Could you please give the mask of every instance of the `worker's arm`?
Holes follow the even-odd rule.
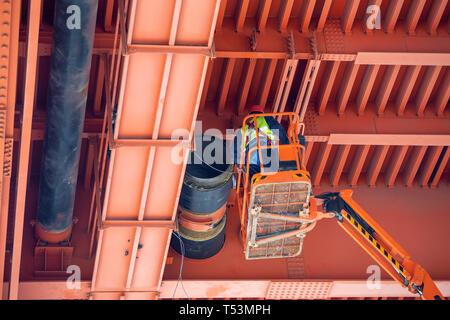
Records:
[[[322,205],[325,212],[334,212],[340,226],[393,278],[399,282],[403,287],[408,287],[409,291],[420,294],[423,300],[443,300],[442,294],[427,272],[419,265],[411,260],[409,256],[404,249],[383,230],[352,198],[352,190],[344,190],[338,193],[325,193],[315,197],[323,201]]]
[[[279,144],[284,145],[289,144],[289,140],[287,136],[286,132],[282,126],[274,117],[270,116],[265,116],[265,119],[269,127],[272,131],[276,130],[276,132],[275,132],[279,139]]]

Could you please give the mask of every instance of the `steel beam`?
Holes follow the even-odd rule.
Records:
[[[337,114],[340,116],[344,114],[353,86],[357,73],[359,69],[359,65],[352,62],[349,62],[345,72],[344,77],[337,96]]]
[[[393,65],[423,66],[446,66],[450,65],[450,54],[446,53],[440,53],[430,52],[426,53],[414,52],[358,52],[355,59],[355,63],[360,64],[370,64]],[[424,42],[424,48],[426,45]]]
[[[363,31],[355,28],[352,35],[343,35],[344,46],[340,52],[327,48],[326,38],[319,34],[317,38],[319,54],[331,53],[334,60],[348,58],[356,54],[356,63],[361,64],[426,65],[450,65],[448,35],[440,33],[432,37],[413,37],[408,35],[401,30],[384,36],[377,35],[369,41]],[[258,48],[255,52],[249,51],[248,38],[251,34],[252,28],[245,28],[237,35],[234,30],[234,24],[227,24],[214,35],[215,53],[217,57],[228,58],[279,58],[290,57],[286,49],[285,35],[278,32],[278,24],[269,17],[263,31],[258,36]],[[130,50],[141,50],[150,52],[161,53],[170,49],[175,53],[195,54],[199,52],[206,55],[211,55],[206,44],[177,45],[172,47],[158,43],[149,43],[145,45],[134,43]],[[304,59],[312,57],[309,41],[294,25],[287,25],[285,32],[292,31],[295,44],[296,58]],[[114,34],[110,33],[97,32],[94,41],[94,54],[112,53],[114,42]],[[42,31],[39,40],[39,56],[50,56],[52,44],[52,32]],[[22,33],[19,53],[22,58],[25,53],[25,35]]]
[[[190,45],[169,45],[147,44],[140,44],[132,43],[126,46],[126,54],[133,54],[146,52],[147,53],[153,53],[157,54],[166,53],[192,54],[200,54],[208,56],[212,56],[213,54],[210,48],[206,46]]]
[[[228,94],[229,89],[231,84],[231,80],[236,59],[232,58],[228,58],[224,63],[222,74],[221,83],[218,91],[217,104],[217,113],[218,115],[222,115],[227,100]]]
[[[284,112],[285,107],[289,96],[292,84],[296,71],[298,60],[289,59],[284,61],[282,72],[279,83],[277,87],[277,91],[272,109],[272,112]],[[277,119],[280,120],[281,116]]]
[[[235,15],[235,21],[236,25],[235,26],[235,30],[240,33],[243,29],[248,8],[249,2],[249,0],[239,0]]]
[[[105,68],[103,59],[99,56],[98,63],[95,94],[94,101],[94,107],[93,107],[95,116],[96,115],[100,115],[101,109],[101,105],[103,93]]]
[[[320,16],[318,22],[316,31],[318,32],[322,32],[324,28],[331,6],[333,2],[333,0],[325,0],[323,4]]]
[[[142,225],[147,220],[172,220],[175,216],[185,170],[186,151],[178,164],[172,157],[173,148],[155,145],[127,148],[114,148],[111,153],[101,218],[102,222],[111,220],[138,221],[134,226],[110,227],[100,230],[94,267],[91,299],[155,299],[160,286],[172,231],[167,228],[147,228]],[[114,130],[114,139],[149,139],[154,141],[169,137],[175,129],[186,129],[191,140],[209,62],[209,58],[201,54],[166,53],[156,55],[150,51],[124,57],[116,124]],[[173,3],[155,0],[151,1],[135,1],[131,3],[127,43],[135,42],[137,38],[146,44],[150,44],[152,36],[162,37],[170,45],[193,42],[212,45],[212,38],[221,1],[187,1],[182,4],[180,0]],[[185,12],[196,12],[195,16],[189,15],[186,19]],[[119,244],[124,250],[114,250]],[[112,262],[115,266],[114,270],[110,268]]]
[[[3,283],[4,276],[8,221],[10,198],[11,177],[13,150],[14,122],[15,107],[16,103],[17,81],[18,57],[19,36],[21,5],[21,1],[3,2],[0,10],[4,13],[1,27],[3,36],[2,43],[2,51],[7,51],[2,53],[3,60],[1,64],[2,76],[2,86],[7,93],[2,93],[1,102],[6,105],[5,120],[3,126],[3,135],[2,140],[4,144],[1,151],[3,158],[0,164],[2,167],[0,173],[2,176],[0,206],[0,284]],[[4,287],[0,285],[0,301],[3,297]],[[7,290],[5,290],[5,297],[7,294]]]
[[[420,116],[424,116],[424,111],[437,80],[442,67],[438,66],[431,66],[427,68],[427,69],[422,80],[422,82],[418,92],[417,92],[415,100],[416,108],[416,115]]]
[[[263,76],[261,80],[261,82],[258,93],[257,104],[265,108],[265,107],[269,93],[272,83],[273,78],[275,71],[277,65],[278,59],[268,59],[265,64]]]
[[[428,157],[425,161],[425,162],[421,175],[419,179],[420,185],[423,187],[427,187],[430,179],[437,163],[439,159],[441,153],[444,148],[443,146],[434,146],[429,149],[431,150],[430,151]],[[447,148],[448,150],[448,145]]]
[[[414,86],[419,74],[421,67],[419,66],[409,66],[406,71],[404,77],[397,94],[396,105],[396,114],[399,116],[403,115],[405,109],[410,96]]]
[[[341,175],[348,156],[349,150],[350,152],[351,145],[340,145],[337,154],[334,160],[333,166],[331,170],[330,177],[330,182],[332,186],[336,186],[339,184],[339,180]]]
[[[284,32],[286,31],[290,16],[294,2],[294,0],[283,0],[279,13],[278,17],[279,23],[278,27],[279,31]]]
[[[131,227],[148,228],[161,228],[174,229],[176,223],[172,220],[106,220],[101,222],[100,229],[113,228],[127,228]]]
[[[128,267],[128,271],[126,279],[125,291],[134,291],[136,286],[140,290],[146,285],[142,284],[148,279],[139,275],[136,271],[138,262],[137,257],[139,247],[143,247],[141,241],[148,244],[149,230],[143,229],[140,225],[135,227],[135,232],[131,250],[131,255]],[[166,108],[166,101],[168,94],[169,79],[172,72],[174,57],[172,53],[165,56],[162,79],[159,90],[159,94],[152,133],[152,140],[157,140],[160,134],[162,118]],[[150,187],[150,182],[157,172],[153,171],[157,149],[153,145],[148,153],[144,179],[140,195],[139,204],[139,210],[137,216],[137,221],[142,222],[145,217],[145,208]],[[172,20],[170,28],[169,41],[169,45],[175,45],[175,41],[181,14],[182,0],[176,0],[172,15]],[[152,292],[142,294],[136,293],[124,293],[124,299],[149,298],[156,298]],[[161,251],[162,248],[158,248],[156,252],[160,261],[166,260]],[[153,288],[160,284],[155,282],[149,286]],[[163,268],[164,262],[157,267]],[[150,253],[145,258],[150,259]],[[145,290],[152,290],[147,287]],[[201,92],[201,85],[199,89]]]
[[[362,115],[365,109],[377,75],[380,65],[369,65],[366,69],[356,100],[356,105],[357,111],[356,109],[358,115]]]
[[[106,0],[105,10],[104,17],[104,27],[105,31],[110,32],[113,30],[112,23],[112,18],[114,6],[114,0]]]
[[[263,299],[268,298],[268,294],[271,286],[275,281],[265,280],[255,280],[251,281],[245,280],[204,280],[200,281],[190,280],[182,280],[185,288],[191,298],[206,299],[248,298],[253,299]],[[380,281],[380,288],[376,289],[368,288],[365,280],[323,280],[319,281],[311,281],[319,285],[330,284],[330,289],[325,291],[325,298],[358,297],[378,297],[394,298],[401,297],[418,297],[411,293],[396,282],[387,280]],[[172,298],[177,280],[165,280],[160,294],[161,298]],[[450,281],[436,281],[438,287],[445,297],[449,296],[450,286]],[[300,285],[304,280],[300,281],[292,280],[281,280],[277,281],[295,288],[297,283]],[[183,291],[179,289],[174,298],[185,299],[186,297]],[[216,293],[211,296],[211,292]]]
[[[427,24],[427,32],[431,35],[436,35],[437,33],[437,28],[440,22],[443,15],[448,2],[448,0],[434,0],[431,8],[428,15]]]
[[[351,31],[355,18],[360,1],[361,0],[347,0],[342,16],[341,21],[342,28],[344,33],[347,34],[351,33]]]
[[[322,84],[317,101],[317,111],[319,115],[323,115],[333,86],[334,85],[336,76],[340,65],[340,61],[329,61],[327,68],[321,82]]]
[[[24,107],[22,115],[22,128],[19,153],[15,211],[14,234],[12,255],[9,297],[10,300],[18,300],[19,291],[19,282],[21,266],[22,243],[26,197],[28,177],[32,122],[36,84],[36,76],[37,70],[39,29],[41,14],[42,0],[36,0],[30,1],[28,11],[28,40],[26,66]]]
[[[309,32],[309,27],[314,9],[316,2],[316,0],[305,0],[303,4],[300,14],[300,32],[305,33]],[[326,2],[325,5],[327,4]]]
[[[272,280],[197,280],[183,279],[183,284],[191,299],[265,299],[269,288]],[[372,297],[377,299],[381,297],[388,298],[413,298],[418,296],[411,293],[396,282],[391,280],[381,280],[379,289],[367,288],[367,280],[321,280],[319,281],[313,281],[321,284],[331,284],[331,288],[327,293],[327,298],[343,298]],[[68,289],[65,281],[22,281],[20,284],[20,300],[40,300],[77,299],[79,300],[88,299],[90,293],[91,281],[81,281],[79,289]],[[182,290],[178,290],[173,298],[173,294],[178,281],[166,279],[162,281],[161,289],[159,294],[161,299],[185,299],[186,297]],[[446,297],[450,297],[450,281],[436,280],[435,282],[442,293]],[[303,281],[291,279],[279,280],[293,286]]]
[[[223,21],[224,19],[228,0],[221,0],[221,1],[217,18],[215,30],[220,30],[222,29]]]
[[[370,187],[374,187],[376,186],[376,182],[386,156],[389,149],[389,145],[381,145],[383,146],[378,146],[376,147],[370,164],[368,169],[367,176],[367,183]]]
[[[436,96],[434,104],[435,106],[435,111],[438,116],[442,117],[444,114],[445,109],[448,103],[450,96],[450,73],[448,68],[446,68],[445,76],[442,82],[438,92]]]
[[[319,60],[308,60],[305,71],[303,75],[300,87],[296,99],[294,107],[294,112],[300,114],[299,118],[301,122],[303,121],[308,107],[312,91],[314,87],[317,76],[321,63]]]
[[[406,135],[398,134],[330,134],[329,139],[329,144],[335,144],[368,145],[387,145],[408,146],[412,145],[417,146],[450,146],[450,135],[435,135],[413,134],[404,134]]]
[[[83,183],[84,181],[84,189],[89,191],[90,187],[92,178],[92,173],[94,162],[94,143],[92,139],[88,139],[87,146],[87,153],[85,165],[84,176]]]
[[[313,141],[307,141],[306,150],[305,149],[305,154],[302,158],[303,165],[306,167],[313,148],[315,142]]]
[[[412,0],[408,12],[406,20],[406,29],[409,35],[415,35],[415,31],[422,12],[426,2],[426,0]]]
[[[446,167],[450,157],[450,148],[447,146],[441,155],[440,160],[437,165],[436,171],[434,173],[434,177],[430,177],[431,179],[430,187],[433,188],[437,187],[437,186],[444,171]]]
[[[408,163],[406,168],[405,169],[404,180],[404,184],[408,187],[412,187],[414,179],[428,147],[426,146],[419,146],[414,148],[412,152]]]
[[[387,168],[386,177],[386,185],[390,188],[394,187],[396,178],[399,172],[408,149],[408,146],[400,146],[395,149],[395,150],[389,162],[389,167]]]
[[[393,33],[401,10],[404,2],[404,0],[397,0],[395,1],[391,1],[390,0],[389,5],[384,21],[384,31],[389,34]]]
[[[316,162],[312,172],[312,182],[314,186],[319,186],[325,166],[327,162],[332,145],[328,143],[323,143],[321,146],[315,162]]]
[[[256,65],[256,59],[248,59],[247,61],[246,59],[244,70],[241,79],[241,83],[240,83],[237,101],[237,112],[240,116],[243,113],[246,106],[247,99],[250,87],[252,82],[254,70]]]
[[[366,144],[358,147],[355,154],[354,159],[349,170],[348,178],[348,182],[352,187],[356,186],[359,177],[366,158],[370,147],[371,146]]]
[[[262,0],[260,3],[260,5],[258,15],[258,22],[257,27],[258,31],[264,31],[268,18],[270,10],[270,7],[272,3],[272,0]]]
[[[199,108],[200,108],[201,111],[205,106],[206,101],[210,83],[214,65],[214,59],[210,59],[206,76],[204,86],[202,90],[202,95]]]
[[[388,66],[385,71],[380,88],[379,87],[378,94],[376,100],[377,115],[383,115],[387,103],[398,74],[400,70],[400,64],[395,66]]]
[[[176,146],[185,148],[189,148],[189,141],[185,140],[165,139],[130,139],[118,138],[113,140],[111,147],[111,149],[126,147],[151,147],[155,146],[160,147],[176,147]]]

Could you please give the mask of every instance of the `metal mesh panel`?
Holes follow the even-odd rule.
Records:
[[[271,282],[265,299],[279,300],[290,299],[296,300],[303,299],[313,300],[311,299],[327,299],[333,284],[332,282],[287,282],[276,281]]]
[[[311,189],[310,183],[303,181],[300,182],[270,183],[258,185],[253,188],[250,200],[250,208],[260,207],[262,212],[273,214],[277,215],[280,219],[274,219],[263,217],[255,217],[250,213],[247,228],[248,239],[261,240],[270,236],[280,236],[276,240],[265,242],[256,246],[246,245],[246,259],[253,259],[276,258],[297,256],[301,252],[304,235],[283,236],[283,234],[299,229],[301,224],[286,220],[290,217],[300,217],[300,212],[304,210],[309,202],[309,197]]]

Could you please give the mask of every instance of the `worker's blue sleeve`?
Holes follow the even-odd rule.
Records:
[[[246,164],[249,157],[250,159],[249,163],[254,165],[259,166],[259,154],[257,151],[253,151],[249,156],[247,152],[257,146],[257,139],[252,139],[245,148],[244,159],[242,159],[242,164]],[[234,163],[238,165],[241,163],[240,159],[241,154],[242,138],[241,130],[239,130],[236,135],[233,141],[233,157]],[[266,159],[271,156],[271,150],[263,149],[262,153],[264,161],[263,160],[263,164],[270,163],[270,159]],[[268,146],[267,138],[260,136],[260,142],[261,146]],[[275,151],[272,152],[276,153]]]
[[[277,130],[278,132],[275,131],[276,135],[278,136],[280,140],[280,144],[283,145],[289,144],[289,140],[287,136],[286,132],[282,126],[274,117],[270,116],[265,116],[265,119],[269,127],[272,131],[275,130]]]

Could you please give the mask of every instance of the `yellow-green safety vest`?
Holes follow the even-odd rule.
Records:
[[[273,141],[275,141],[276,137],[271,130],[268,125],[266,121],[264,116],[261,116],[256,118],[256,122],[258,129],[260,132],[260,137],[261,135],[266,138],[267,138],[269,144],[272,144]],[[246,124],[244,128],[241,128],[241,131],[243,139],[245,139],[245,148],[247,148],[248,144],[254,139],[256,139],[256,132],[255,127],[253,123],[253,119],[250,119],[249,122],[250,125]]]

